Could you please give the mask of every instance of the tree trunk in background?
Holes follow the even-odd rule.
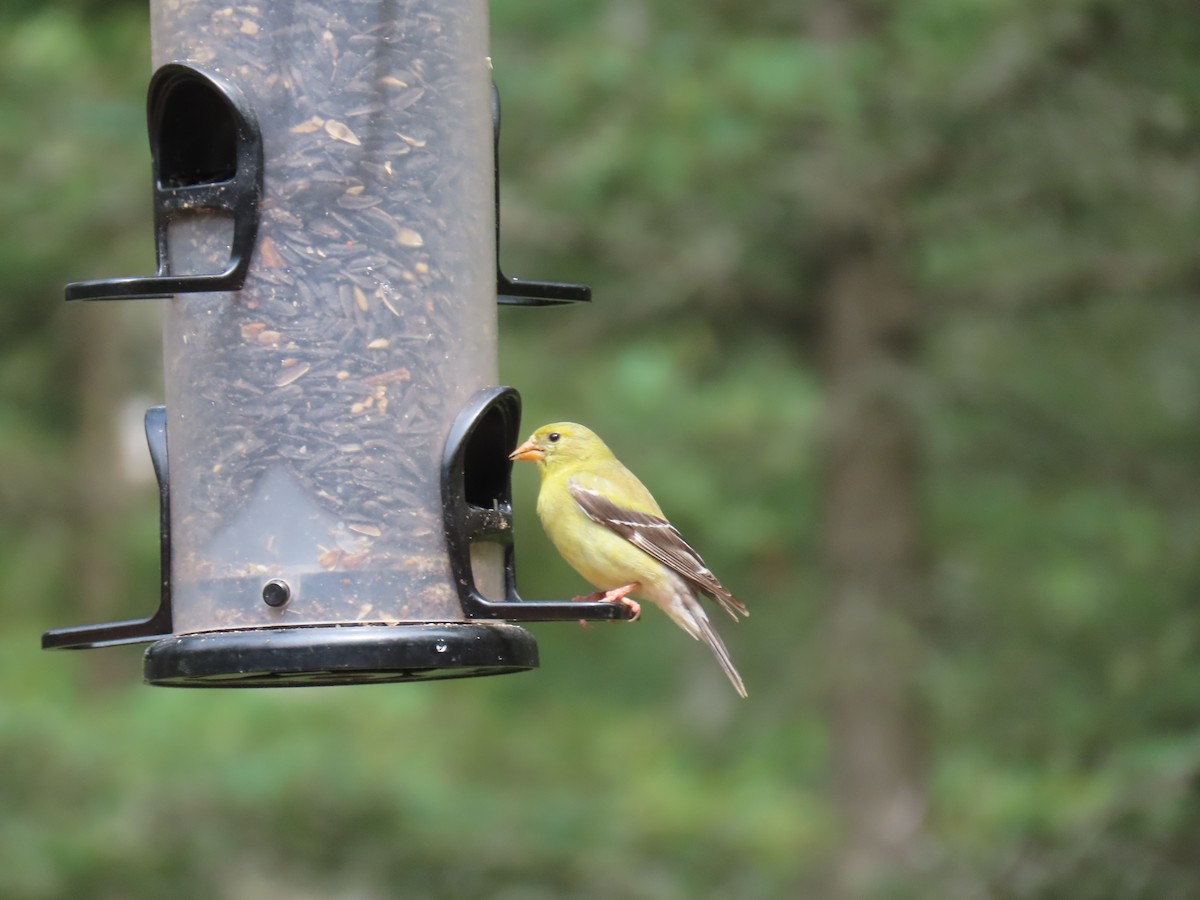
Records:
[[[915,677],[920,647],[913,616],[923,594],[923,557],[919,519],[919,428],[913,400],[919,327],[917,297],[906,285],[899,251],[877,238],[858,236],[840,250],[825,287],[827,407],[823,549],[828,589],[829,704],[835,788],[845,831],[836,875],[844,897],[865,894],[875,877],[910,860],[920,834],[926,804],[922,742]]]
[[[71,508],[74,512],[70,541],[69,624],[91,624],[127,618],[127,604],[120,595],[123,584],[122,570],[126,560],[117,545],[117,534],[124,521],[128,506],[118,464],[116,430],[118,408],[120,352],[119,311],[110,303],[80,303],[71,306],[77,398],[77,423]],[[94,683],[104,684],[127,674],[127,660],[108,653],[88,653]]]

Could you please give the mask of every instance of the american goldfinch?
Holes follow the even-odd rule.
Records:
[[[562,422],[542,426],[511,453],[509,459],[536,461],[542,479],[536,509],[546,532],[566,562],[603,593],[602,599],[632,606],[636,617],[640,609],[628,595],[651,601],[694,638],[706,641],[740,696],[747,697],[746,689],[721,639],[712,626],[697,596],[701,593],[708,595],[736,620],[739,614],[748,615],[746,607],[719,582],[696,552],[665,517],[651,494],[592,430],[576,423]]]

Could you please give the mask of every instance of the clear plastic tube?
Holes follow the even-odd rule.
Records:
[[[238,87],[258,117],[264,148],[262,219],[249,274],[241,292],[179,295],[170,301],[164,336],[172,512],[174,614],[177,633],[277,625],[461,620],[446,560],[439,479],[441,453],[448,429],[469,396],[497,380],[490,84],[486,0],[282,2],[237,6],[211,0],[154,0],[151,5],[154,63],[187,62]],[[174,272],[207,271],[228,254],[229,220],[199,212],[171,223],[169,263]],[[263,585],[275,578],[287,582],[292,598],[280,608],[263,603]],[[479,562],[481,581],[500,583],[499,559]]]

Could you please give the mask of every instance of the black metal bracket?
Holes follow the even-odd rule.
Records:
[[[499,91],[493,81],[491,95],[492,101],[494,168],[497,275],[497,296],[499,304],[532,307],[559,305],[572,302],[586,302],[591,300],[591,287],[582,284],[523,280],[509,277],[504,274],[499,262],[500,240],[500,202],[499,145],[501,118]]]
[[[195,67],[173,62],[157,69],[148,87],[147,114],[153,174],[157,275],[69,283],[65,288],[66,300],[159,299],[181,293],[240,290],[245,280],[258,232],[263,174],[263,147],[257,119],[241,93],[234,86]],[[196,211],[222,212],[232,218],[233,227],[229,261],[223,272],[208,274],[170,275],[169,224],[174,217]]]
[[[626,605],[601,601],[525,601],[519,595],[516,586],[512,520],[511,465],[506,455],[517,445],[520,416],[520,396],[512,387],[491,387],[477,393],[458,415],[446,441],[441,473],[444,519],[451,572],[465,616],[472,619],[504,619],[518,621],[604,620],[630,619],[633,613]],[[471,545],[480,540],[500,544],[504,550],[505,600],[487,600],[477,588],[471,564]]]
[[[144,419],[148,446],[159,488],[160,531],[160,605],[155,613],[148,618],[110,623],[54,629],[43,633],[42,649],[84,649],[142,642],[169,636],[173,633],[173,622],[170,575],[171,563],[170,506],[168,468],[166,410],[164,406],[158,405],[148,409]]]

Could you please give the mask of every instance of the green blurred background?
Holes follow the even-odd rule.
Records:
[[[145,614],[157,598],[157,498],[138,428],[144,407],[161,399],[158,313],[154,303],[64,305],[63,282],[151,271],[149,162],[142,108],[150,67],[145,3],[7,0],[0,15],[0,896],[15,898],[983,898],[1180,898],[1200,896],[1200,632],[1200,18],[1192,0],[790,0],[685,2],[493,0],[493,59],[505,103],[503,256],[508,274],[590,282],[597,298],[589,308],[502,311],[502,379],[523,391],[526,427],[562,417],[590,423],[654,489],[662,505],[754,613],[744,624],[719,623],[751,693],[739,702],[710,656],[652,609],[637,626],[538,625],[540,672],[479,681],[271,692],[193,692],[141,687],[138,649],[48,654],[38,649],[42,629]],[[587,589],[551,550],[533,516],[534,472],[515,475],[522,589],[528,597],[569,596]]]

